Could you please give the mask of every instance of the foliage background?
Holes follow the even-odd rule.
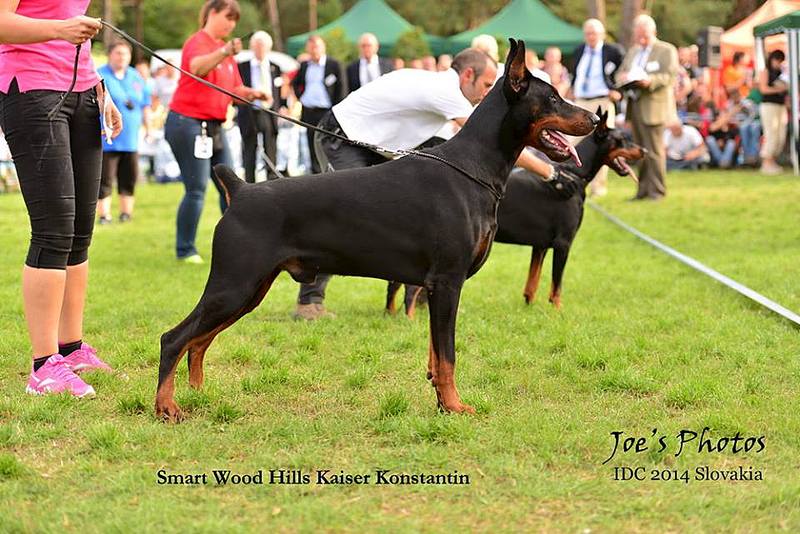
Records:
[[[710,25],[729,27],[765,0],[647,0],[642,5],[651,11],[658,23],[660,37],[677,45],[694,43],[698,29]],[[387,0],[388,4],[411,23],[434,35],[448,36],[477,26],[495,14],[507,4],[509,0]],[[197,29],[197,18],[201,2],[197,0],[144,0],[145,40],[153,48],[180,48],[184,40]],[[308,31],[308,0],[278,0],[283,38]],[[257,29],[271,30],[266,0],[240,0],[243,15],[236,29],[236,36],[245,36]],[[580,25],[588,16],[586,0],[542,0],[555,14],[573,24]],[[318,21],[321,26],[337,18],[354,4],[356,0],[318,0]],[[612,40],[619,30],[622,7],[622,1],[608,1],[606,5],[608,32]],[[125,31],[134,32],[133,9],[123,7],[115,1],[115,20]],[[93,2],[89,12],[95,16],[102,16],[102,2]]]

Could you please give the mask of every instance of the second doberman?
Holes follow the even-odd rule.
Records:
[[[219,165],[214,168],[230,199],[230,207],[215,228],[210,275],[200,301],[182,322],[163,335],[155,407],[158,416],[174,421],[183,417],[174,399],[176,366],[188,351],[189,384],[197,389],[204,382],[203,363],[206,350],[217,335],[259,304],[280,272],[287,271],[296,281],[313,282],[319,273],[370,277],[420,285],[426,288],[431,310],[427,376],[434,387],[441,411],[475,413],[472,407],[462,402],[455,383],[455,324],[462,285],[486,262],[497,226],[497,191],[502,191],[513,165],[525,145],[537,147],[553,159],[561,162],[571,157],[571,146],[563,135],[586,135],[592,131],[600,118],[562,100],[552,86],[537,79],[525,68],[525,44],[512,39],[503,82],[496,84],[454,139],[431,150],[438,160],[414,154],[373,167],[256,184],[245,183],[226,167]]]
[[[561,163],[582,182],[578,190],[570,199],[561,199],[537,177],[528,171],[520,169],[513,170],[506,185],[506,195],[500,204],[498,215],[498,228],[495,238],[496,242],[532,246],[531,262],[524,290],[526,304],[532,301],[538,287],[542,264],[548,249],[553,249],[552,282],[549,299],[554,306],[561,308],[562,277],[572,243],[581,225],[586,194],[585,189],[603,165],[607,165],[621,176],[630,176],[636,181],[635,175],[627,162],[639,160],[645,156],[646,150],[633,142],[624,132],[606,127],[607,114],[598,109],[601,121],[593,133],[577,144],[577,152],[584,166],[578,167],[573,162]],[[413,319],[421,288],[414,286],[406,286],[404,301],[406,315]],[[387,291],[386,312],[395,313],[395,296],[402,284],[390,282]]]

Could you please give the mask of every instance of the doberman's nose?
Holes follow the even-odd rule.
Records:
[[[592,113],[590,115],[590,119],[592,123],[593,126],[597,126],[599,124],[600,120],[600,119],[596,114]]]

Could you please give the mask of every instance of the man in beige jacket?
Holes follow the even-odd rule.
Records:
[[[649,15],[640,15],[634,21],[634,45],[628,51],[616,76],[617,83],[631,88],[628,98],[626,117],[632,125],[634,142],[643,146],[649,151],[643,161],[639,177],[640,181],[635,200],[649,199],[657,200],[665,196],[666,156],[663,141],[664,126],[678,119],[674,95],[674,89],[679,64],[677,50],[673,45],[656,39],[656,23]]]

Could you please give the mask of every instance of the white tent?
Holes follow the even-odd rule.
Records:
[[[755,40],[753,32],[755,27],[786,14],[793,12],[800,9],[800,0],[768,0],[758,9],[734,26],[725,31],[721,37],[721,50],[723,57],[728,58],[736,51],[742,51],[752,55],[755,45]],[[781,40],[776,43],[770,42],[769,48],[781,46]],[[774,39],[781,39],[779,36]],[[785,37],[782,42],[785,43]]]

